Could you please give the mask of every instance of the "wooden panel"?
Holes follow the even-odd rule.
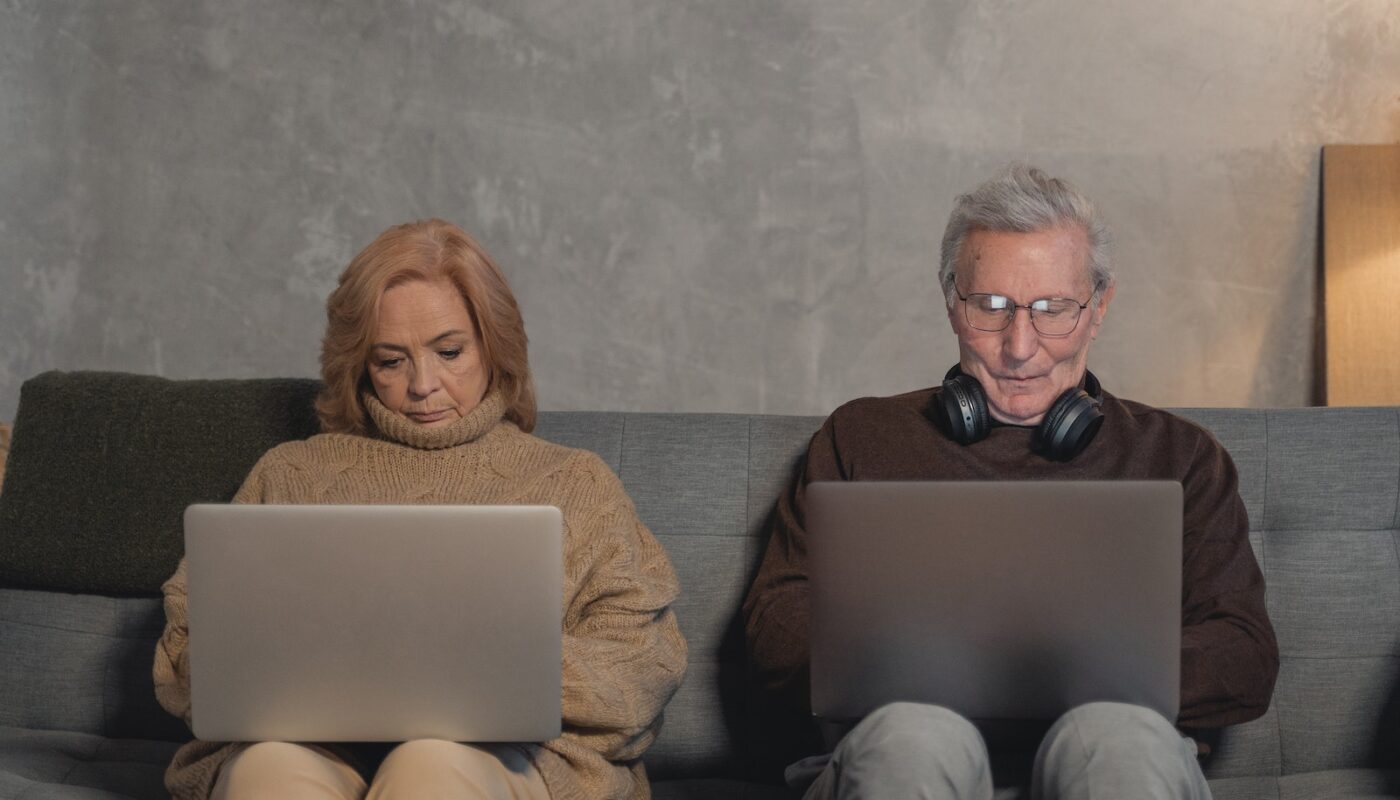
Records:
[[[1323,219],[1325,287],[1326,396],[1328,405],[1400,405],[1400,145],[1325,146],[1323,160]]]

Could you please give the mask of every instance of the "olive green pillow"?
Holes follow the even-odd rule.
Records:
[[[188,504],[200,502],[228,502],[260,455],[280,442],[309,437],[319,430],[312,405],[319,383],[310,379],[173,380],[132,374],[95,372],[47,372],[23,383],[4,483],[0,493],[0,585],[103,594],[157,594],[183,553],[182,514]]]

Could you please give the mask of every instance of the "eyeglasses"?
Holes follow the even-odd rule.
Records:
[[[996,294],[976,293],[964,296],[954,284],[954,291],[965,304],[965,313],[968,324],[975,329],[987,332],[998,332],[1006,329],[1011,323],[1017,308],[1027,308],[1033,326],[1040,335],[1053,337],[1066,336],[1075,330],[1082,312],[1093,299],[1092,294],[1088,302],[1083,303],[1067,298],[1042,298],[1023,305],[1015,303],[1005,296]]]

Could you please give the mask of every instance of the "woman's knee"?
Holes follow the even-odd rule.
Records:
[[[381,766],[381,772],[386,768],[401,768],[409,770],[432,769],[455,763],[460,760],[472,761],[478,758],[479,752],[469,746],[450,741],[435,739],[418,739],[404,742],[395,747],[388,755]]]
[[[258,742],[243,748],[221,767],[211,796],[212,800],[233,800],[272,796],[339,800],[343,798],[360,798],[366,785],[358,772],[333,753],[318,746],[281,742]]]
[[[434,739],[411,740],[399,745],[385,758],[376,775],[368,800],[384,797],[416,796],[427,797],[445,796],[500,797],[535,796],[543,793],[543,785],[537,772],[523,751],[509,746],[474,745]]]

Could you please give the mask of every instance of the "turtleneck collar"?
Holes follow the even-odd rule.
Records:
[[[387,408],[373,392],[363,392],[362,400],[378,432],[386,439],[420,449],[441,449],[457,446],[479,439],[495,427],[504,418],[505,402],[499,392],[493,389],[486,394],[478,405],[465,416],[448,425],[435,428],[424,427]]]

